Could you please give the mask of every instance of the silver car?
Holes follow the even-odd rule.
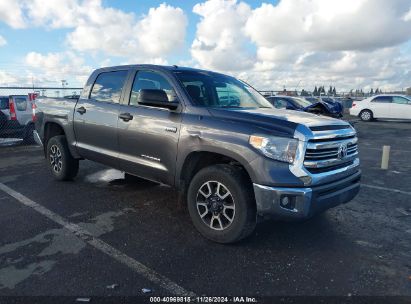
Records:
[[[0,96],[0,138],[21,138],[27,143],[33,143],[34,117],[34,111],[35,105],[34,101],[31,101],[27,95],[12,95],[8,96]]]

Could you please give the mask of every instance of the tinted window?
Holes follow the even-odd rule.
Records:
[[[104,102],[108,102],[119,103],[122,91],[128,72],[129,71],[114,71],[112,72],[106,72],[99,74],[93,86],[90,96],[90,98],[99,101]]]
[[[226,106],[239,106],[240,104],[241,92],[238,88],[238,87],[231,84],[226,84],[225,86],[221,86],[221,87],[217,86],[216,89],[217,95],[219,100],[219,104]]]
[[[231,108],[258,108],[263,107],[272,108],[272,105],[261,95],[250,86],[232,77],[210,72],[196,71],[175,71],[175,74],[186,89],[187,92],[195,105],[208,107]]]
[[[17,111],[26,111],[27,109],[27,99],[24,97],[15,97],[14,100],[16,107]]]
[[[391,103],[392,99],[391,96],[380,96],[375,98],[371,101],[373,102],[380,103]]]
[[[9,98],[7,97],[1,97],[0,100],[0,110],[2,110],[9,109]]]
[[[177,99],[176,93],[171,85],[163,76],[156,72],[150,71],[139,71],[136,75],[134,80],[129,103],[131,105],[138,105],[139,94],[141,90],[162,90],[166,93],[169,102],[175,102]]]
[[[288,103],[287,102],[286,100],[276,97],[269,99],[272,104],[273,104],[275,108],[281,109],[285,109],[286,108]]]
[[[318,98],[314,97],[305,97],[305,99],[312,103],[315,103],[319,101]]]
[[[297,104],[302,107],[306,107],[311,105],[313,104],[309,101],[305,99],[296,97],[293,97],[292,100]]]
[[[398,96],[394,96],[393,99],[393,103],[400,104],[404,104],[411,103],[411,101],[403,97]]]

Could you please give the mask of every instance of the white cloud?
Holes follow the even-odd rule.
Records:
[[[278,5],[264,4],[254,10],[252,15],[247,22],[246,29],[247,33],[251,39],[258,47],[275,48],[281,45],[290,45],[297,44],[301,47],[312,50],[367,50],[391,46],[407,41],[411,36],[411,22],[406,21],[401,18],[410,5],[410,0],[395,0],[391,1],[381,0],[314,0],[310,1],[302,0],[282,0]]]
[[[294,88],[300,81],[300,88],[310,89],[316,85],[335,85],[340,88],[379,86],[404,87],[410,86],[411,64],[410,40],[411,36],[411,0],[281,0],[276,5],[265,3],[254,9],[247,4],[247,0],[210,0],[195,4],[192,12],[200,17],[198,24],[189,24],[197,29],[193,41],[185,41],[188,22],[186,15],[181,9],[164,3],[148,10],[146,14],[140,16],[115,8],[104,6],[102,0],[0,0],[0,20],[14,28],[42,27],[48,30],[63,28],[68,30],[64,46],[65,52],[43,54],[31,52],[24,58],[28,67],[27,74],[44,81],[59,81],[72,75],[74,79],[85,79],[91,69],[79,54],[87,54],[96,59],[97,65],[139,62],[161,64],[167,64],[170,55],[177,54],[187,43],[191,43],[191,57],[179,58],[181,64],[228,72],[246,80],[259,89]],[[3,72],[0,80],[12,79],[12,75]]]
[[[22,1],[18,0],[1,0],[0,3],[0,21],[4,22],[8,25],[13,28],[22,28],[26,27],[26,23],[23,16],[22,5]]]
[[[201,16],[201,19],[197,26],[196,38],[192,44],[191,51],[192,57],[203,67],[222,71],[239,70],[251,68],[253,64],[253,56],[247,49],[247,40],[243,32],[244,25],[251,13],[251,8],[243,2],[238,2],[235,0],[211,0],[200,4],[196,4],[193,9],[193,12]]]
[[[409,10],[404,16],[403,19],[405,21],[411,21],[411,6]]]
[[[19,81],[19,79],[14,75],[8,72],[0,70],[0,84],[4,86],[11,85],[17,85]]]
[[[33,0],[25,1],[19,0],[23,3],[23,7],[31,24],[38,26],[45,26],[51,28],[61,28],[74,27],[82,18],[79,1],[77,0],[54,0],[50,1],[38,0]]]
[[[154,8],[150,8],[147,14],[137,17],[132,13],[128,13],[121,10],[109,7],[104,7],[101,0],[55,0],[51,1],[37,0],[0,0],[0,19],[12,27],[19,28],[30,26],[44,27],[48,29],[66,28],[72,30],[67,36],[67,44],[73,50],[100,53],[111,56],[119,56],[146,61],[163,61],[165,57],[181,49],[185,42],[186,29],[188,21],[186,15],[182,9],[168,5],[164,3]]]
[[[0,47],[6,45],[7,43],[6,39],[2,36],[0,34]]]
[[[32,76],[35,83],[41,83],[50,82],[54,83],[59,82],[63,79],[69,79],[69,86],[71,81],[75,81],[76,85],[80,84],[83,85],[94,68],[86,65],[85,60],[81,57],[72,52],[51,53],[43,54],[35,52],[29,52],[25,58],[25,63],[29,69],[26,72]]]
[[[108,55],[154,61],[161,57],[166,56],[180,49],[184,45],[187,23],[187,19],[183,11],[179,8],[175,8],[166,4],[162,4],[156,8],[151,8],[147,14],[138,19],[132,14],[128,14],[118,10],[104,8],[100,6],[98,2],[90,2],[87,7],[81,8],[89,12],[83,21],[68,36],[67,41],[71,48],[78,51],[101,52]]]
[[[411,24],[404,15],[411,4],[411,0],[395,0],[391,1],[377,0],[281,0],[277,5],[263,4],[252,11],[245,3],[233,0],[227,1],[211,0],[194,6],[194,12],[202,17],[197,27],[196,38],[192,46],[192,57],[203,67],[228,71],[262,89],[269,89],[286,87],[293,88],[300,84],[299,88],[305,86],[308,90],[317,85],[333,85],[346,90],[353,86],[368,86],[379,83],[386,86],[407,86],[407,77],[411,72],[411,57],[399,47],[394,47],[410,40],[411,34]],[[228,32],[233,39],[227,39],[223,34]],[[247,7],[242,12],[239,7]]]

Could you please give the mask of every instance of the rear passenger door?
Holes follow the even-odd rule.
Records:
[[[173,184],[175,172],[178,142],[180,129],[181,117],[180,109],[173,111],[163,108],[152,107],[139,104],[139,94],[141,90],[163,90],[166,94],[169,102],[174,102],[178,101],[175,89],[170,78],[166,75],[157,71],[147,70],[138,70],[134,76],[129,96],[125,100],[121,110],[121,114],[128,115],[130,119],[119,119],[118,123],[119,133],[119,149],[120,153],[121,169],[132,174],[156,181],[168,184]]]
[[[117,124],[119,115],[120,101],[123,96],[123,89],[127,79],[129,70],[116,70],[114,71],[101,72],[96,78],[90,92],[88,98],[80,98],[76,106],[74,114],[74,129],[79,153],[85,158],[106,164],[113,167],[118,167],[119,163],[117,158],[118,154]]]
[[[376,96],[371,102],[371,109],[373,113],[373,117],[376,118],[390,118],[391,116],[391,107],[392,97],[390,96]]]

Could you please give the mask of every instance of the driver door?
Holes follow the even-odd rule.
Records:
[[[180,105],[177,110],[171,110],[163,108],[148,106],[140,104],[139,94],[141,90],[162,90],[166,93],[169,102],[176,102],[177,99],[174,87],[166,76],[159,72],[148,70],[140,70],[135,73],[130,95],[125,98],[126,103],[121,106],[118,125],[119,156],[121,169],[129,173],[166,184],[173,184],[174,180],[177,154],[177,148],[180,130],[180,126],[182,117]],[[125,119],[121,117],[129,117]]]

